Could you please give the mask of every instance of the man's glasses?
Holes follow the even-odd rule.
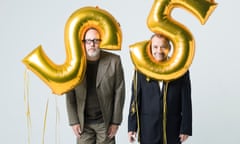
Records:
[[[83,42],[87,44],[91,44],[91,43],[95,44],[99,44],[101,41],[101,39],[84,39]]]

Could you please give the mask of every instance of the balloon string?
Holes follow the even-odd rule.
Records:
[[[46,105],[44,117],[44,124],[43,129],[42,140],[42,144],[44,144],[45,133],[46,127],[46,122],[48,110],[49,97],[46,104]]]
[[[56,141],[55,139],[56,143],[57,144],[60,142],[59,128],[60,116],[60,114],[58,104],[57,98],[55,97],[56,111],[56,122],[55,135],[56,133],[55,137]]]
[[[137,92],[137,80],[138,82],[137,77],[137,72],[135,69],[134,74],[133,81],[134,93],[133,91],[134,97],[133,102],[131,106],[131,112],[134,114],[136,114],[137,125],[138,131],[137,129],[137,134],[138,140],[137,140],[140,144],[140,125],[139,114],[138,107]]]
[[[167,81],[164,88],[164,91],[163,95],[164,93],[163,98],[163,144],[167,144],[167,134],[166,130],[167,124],[167,95],[168,83]]]
[[[25,115],[26,113],[27,123],[28,139],[28,144],[30,144],[31,138],[32,123],[31,122],[30,106],[29,101],[29,77],[27,69],[25,69],[24,76],[24,102],[26,111]]]
[[[28,138],[28,144],[32,143],[31,142],[32,126],[31,115],[30,110],[29,93],[29,78],[28,71],[29,70],[25,69],[24,76],[24,101],[26,112],[25,112],[27,120],[27,124]],[[56,108],[56,126],[55,131],[56,135],[55,138],[56,144],[58,144],[60,142],[59,129],[60,115],[59,108],[57,100],[57,98],[55,98]],[[42,138],[42,144],[44,144],[44,140],[46,128],[46,122],[47,118],[48,108],[49,99],[48,98],[46,105],[44,117],[44,122]]]

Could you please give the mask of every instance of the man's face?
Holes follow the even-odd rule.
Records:
[[[99,32],[93,29],[91,29],[87,31],[85,37],[85,47],[87,55],[87,57],[91,59],[98,58],[100,54],[100,50],[99,45],[101,40],[100,39],[100,34],[98,33]]]
[[[151,49],[152,56],[153,56],[155,60],[159,61],[163,61],[167,60],[169,51],[170,51],[170,48],[168,43],[164,38],[160,38],[156,36],[152,38]]]

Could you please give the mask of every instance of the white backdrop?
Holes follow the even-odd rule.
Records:
[[[120,22],[123,34],[123,43],[122,51],[116,53],[120,54],[123,62],[126,82],[126,98],[124,110],[124,120],[118,132],[117,141],[120,144],[124,144],[128,143],[127,136],[127,118],[130,95],[130,85],[132,77],[133,66],[129,54],[129,45],[149,38],[152,34],[146,24],[146,20],[152,6],[153,0],[58,0],[0,0],[0,40],[1,50],[0,54],[1,78],[1,88],[2,94],[0,102],[0,111],[1,115],[0,122],[0,142],[4,144],[24,144],[28,143],[28,133],[26,111],[24,100],[24,71],[26,69],[21,60],[34,49],[41,44],[47,55],[56,63],[62,64],[65,60],[64,35],[64,26],[69,16],[76,10],[81,7],[88,6],[98,6],[108,11]],[[238,15],[240,12],[240,2],[231,0],[217,0],[218,6],[217,7],[205,25],[201,25],[199,21],[191,14],[181,9],[174,9],[172,14],[174,18],[188,27],[194,36],[196,43],[196,51],[194,59],[190,69],[191,73],[192,87],[193,115],[193,136],[189,138],[186,144],[235,144],[240,143],[239,136],[240,123],[239,104],[240,100],[238,92],[238,87],[240,68],[238,63],[240,60],[239,51],[239,46],[240,20]],[[54,96],[44,82],[31,72],[29,70],[29,91],[31,119],[32,125],[30,135],[30,144],[37,144],[43,143],[48,144],[71,144],[75,143],[75,138],[71,129],[68,125],[67,115],[65,107],[65,96]],[[48,111],[44,141],[42,143],[43,138],[44,116],[47,100],[49,100]],[[57,108],[58,108],[60,117],[56,119]]]

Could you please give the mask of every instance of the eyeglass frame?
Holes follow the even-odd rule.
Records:
[[[85,42],[83,43],[89,44],[93,43],[94,44],[99,44],[101,41],[101,39],[85,39],[81,41]]]

